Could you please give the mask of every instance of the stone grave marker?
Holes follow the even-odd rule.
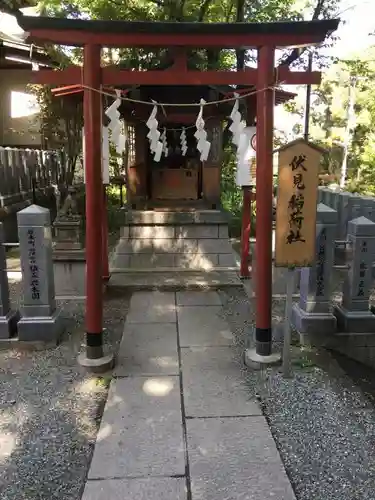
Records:
[[[23,297],[22,318],[19,323],[18,328],[19,340],[30,341],[57,342],[63,330],[63,326],[60,314],[60,310],[56,308],[53,265],[52,256],[52,239],[50,213],[48,209],[36,205],[32,205],[17,213],[18,227],[22,273]]]
[[[375,316],[369,307],[370,292],[372,284],[372,264],[375,251],[375,223],[362,216],[349,222],[348,227],[348,238],[351,242],[351,258],[349,270],[343,286],[343,295],[342,304],[335,307],[334,311],[340,331],[355,333],[362,333],[373,332],[375,327]]]
[[[362,215],[367,218],[373,222],[375,222],[375,199],[371,197],[362,197],[361,199],[362,207],[362,211],[361,215]]]
[[[19,175],[17,161],[17,150],[14,148],[7,148],[8,150],[9,171],[10,185],[10,190],[11,194],[18,193],[19,187]]]
[[[300,282],[300,298],[299,303],[294,305],[292,312],[292,324],[299,333],[302,342],[310,335],[326,335],[334,333],[336,329],[336,317],[331,313],[330,298],[330,284],[332,276],[334,257],[334,249],[335,231],[337,220],[337,212],[326,205],[320,203],[317,208],[316,260],[313,266],[301,269]]]
[[[0,222],[0,339],[7,339],[13,337],[17,330],[17,323],[20,317],[18,311],[11,311],[9,292],[9,286],[7,274],[6,259],[6,252],[3,244],[5,240],[4,235],[3,224]]]
[[[6,170],[5,158],[6,152],[4,148],[0,146],[0,195],[2,195],[6,194]]]

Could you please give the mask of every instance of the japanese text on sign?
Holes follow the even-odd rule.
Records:
[[[323,229],[320,234],[319,239],[318,256],[316,272],[317,274],[317,285],[316,296],[324,296],[324,278],[325,256],[326,242],[327,240],[326,229]]]
[[[303,173],[295,171],[300,168],[302,171],[306,171],[305,163],[306,159],[306,155],[299,155],[298,157],[294,156],[290,164],[293,174],[293,188],[295,189],[295,193],[291,197],[288,204],[289,212],[289,232],[286,238],[287,243],[290,244],[298,242],[306,242],[302,235],[304,218],[303,213],[303,209],[305,201],[304,194],[305,187],[303,179]]]
[[[275,265],[289,267],[303,267],[311,265],[315,261],[316,238],[316,210],[319,167],[322,151],[318,148],[301,139],[288,144],[279,150],[279,169],[276,220],[276,234]]]
[[[28,256],[28,265],[30,273],[30,282],[31,298],[34,300],[40,300],[40,285],[39,270],[36,259],[36,246],[34,230],[29,228],[27,232]]]
[[[365,295],[364,290],[365,283],[364,279],[366,274],[367,267],[365,263],[363,262],[362,261],[359,267],[359,277],[360,279],[358,285],[357,297],[362,297]]]

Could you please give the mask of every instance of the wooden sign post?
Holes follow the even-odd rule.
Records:
[[[292,298],[294,286],[294,269],[311,266],[315,260],[316,238],[316,213],[319,178],[319,168],[322,155],[324,150],[302,139],[298,139],[278,149],[279,155],[278,188],[276,216],[276,233],[275,266],[288,268],[287,289],[284,330],[283,369],[284,376],[290,376],[291,372],[290,352],[291,336],[290,324],[292,307]]]

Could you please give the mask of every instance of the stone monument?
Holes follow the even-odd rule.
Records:
[[[75,199],[76,191],[72,186],[68,188],[68,194],[61,209],[58,213],[54,224],[56,244],[55,242],[55,250],[59,251],[62,250],[81,250],[82,248],[80,229],[81,229],[81,217],[78,213],[76,198]]]
[[[334,260],[335,235],[337,219],[337,212],[324,204],[320,203],[317,208],[316,262],[312,267],[301,269],[300,282],[300,299],[298,304],[295,304],[292,310],[292,324],[299,333],[301,338],[302,343],[310,336],[324,336],[336,332],[336,319],[331,310],[330,299],[330,283],[332,275]]]
[[[48,209],[36,205],[32,205],[17,213],[19,239],[22,274],[23,296],[22,317],[18,324],[18,332],[19,340],[30,341],[57,342],[63,330],[63,326],[60,314],[60,310],[56,308],[53,265],[52,258],[52,240],[50,214]]]
[[[375,331],[375,316],[369,308],[370,291],[372,286],[372,264],[375,251],[375,223],[365,217],[362,216],[348,222],[348,240],[351,241],[351,264],[345,281],[343,287],[343,297],[341,305],[335,307],[334,311],[340,331],[354,333],[369,333]]]
[[[12,311],[10,305],[9,290],[9,286],[7,274],[6,259],[6,253],[3,245],[4,241],[3,223],[0,223],[0,339],[5,339],[13,337],[15,335],[17,328],[17,323],[20,317],[18,311]]]

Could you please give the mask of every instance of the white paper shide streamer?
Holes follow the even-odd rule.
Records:
[[[116,94],[116,100],[109,107],[105,112],[106,116],[110,119],[110,123],[108,124],[108,128],[111,132],[111,139],[116,148],[116,152],[121,155],[124,150],[125,146],[125,137],[122,131],[122,124],[120,118],[120,113],[118,110],[121,104],[121,90],[115,90]]]
[[[168,151],[167,134],[165,126],[163,130],[163,131],[160,137],[161,143],[162,141],[163,148],[163,152],[166,157],[168,156]]]
[[[237,148],[239,145],[241,133],[242,133],[246,125],[245,121],[243,120],[240,112],[239,111],[239,99],[240,95],[238,93],[234,93],[235,101],[230,117],[232,121],[232,123],[229,128],[232,134],[232,142]]]
[[[180,139],[181,150],[182,156],[186,156],[187,150],[187,140],[186,131],[185,127],[183,127],[181,132]]]
[[[211,144],[207,139],[207,133],[205,130],[205,122],[203,119],[203,107],[206,102],[203,98],[200,101],[200,110],[196,122],[196,131],[194,135],[197,140],[197,148],[200,153],[200,161],[206,161],[208,157],[211,145]]]
[[[252,139],[256,133],[256,127],[245,127],[242,132],[240,136],[239,141],[237,152],[237,161],[236,182],[238,186],[249,186],[255,183],[255,179],[252,179],[251,170],[252,161],[255,159],[256,155],[255,149],[253,147],[252,143]]]
[[[153,154],[154,152],[154,161],[159,162],[163,151],[163,144],[160,140],[160,133],[158,130],[158,122],[156,118],[157,112],[157,108],[156,101],[153,101],[154,105],[151,113],[146,123],[149,130],[147,137],[150,142],[150,149]]]

